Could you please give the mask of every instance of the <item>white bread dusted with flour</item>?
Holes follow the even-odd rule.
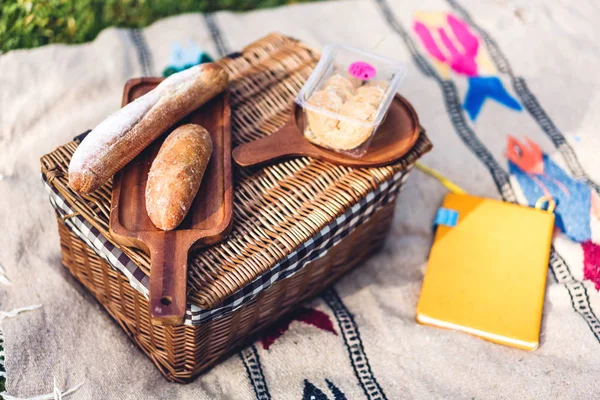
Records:
[[[90,193],[100,187],[158,137],[185,116],[211,99],[226,88],[228,81],[227,73],[217,64],[209,63],[196,66],[168,77],[154,89],[112,114],[91,131],[75,151],[69,166],[69,185],[73,190],[83,193]]]

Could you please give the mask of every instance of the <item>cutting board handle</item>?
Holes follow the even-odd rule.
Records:
[[[188,252],[190,246],[178,244],[168,238],[169,232],[165,232],[160,239],[145,243],[149,246],[151,259],[150,288],[150,312],[151,320],[154,325],[178,325],[183,323],[186,308],[187,298],[186,287]]]
[[[290,118],[279,130],[270,135],[238,146],[233,150],[232,155],[236,163],[243,167],[247,167],[259,165],[286,157],[306,155],[310,155],[311,147],[305,138],[300,134],[294,118]]]

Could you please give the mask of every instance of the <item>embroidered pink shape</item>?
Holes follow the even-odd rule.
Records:
[[[441,27],[437,28],[436,32],[444,49],[440,49],[432,33],[428,27],[420,21],[416,21],[413,27],[428,53],[437,60],[446,64],[452,68],[458,74],[469,76],[478,76],[478,72],[476,60],[479,47],[479,42],[477,37],[471,33],[466,23],[450,14],[448,14],[447,20],[451,33],[447,32],[447,27]],[[450,36],[454,37],[460,46],[460,49],[456,46]],[[445,54],[450,55],[448,59]]]
[[[586,241],[581,244],[583,249],[584,257],[584,279],[592,281],[594,283],[596,290],[600,290],[600,246],[596,245],[591,241]]]

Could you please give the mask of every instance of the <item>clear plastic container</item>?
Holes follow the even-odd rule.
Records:
[[[316,67],[296,98],[296,102],[304,109],[305,117],[304,136],[312,143],[356,158],[361,157],[367,152],[370,143],[378,128],[384,120],[390,105],[406,72],[404,64],[375,54],[363,51],[344,45],[327,45]]]

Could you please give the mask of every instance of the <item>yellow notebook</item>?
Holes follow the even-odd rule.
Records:
[[[553,212],[468,195],[451,193],[446,196],[442,208],[442,224],[438,225],[428,264],[417,309],[417,321],[424,324],[466,332],[494,342],[524,349],[533,350],[538,347],[548,265],[554,222]]]

